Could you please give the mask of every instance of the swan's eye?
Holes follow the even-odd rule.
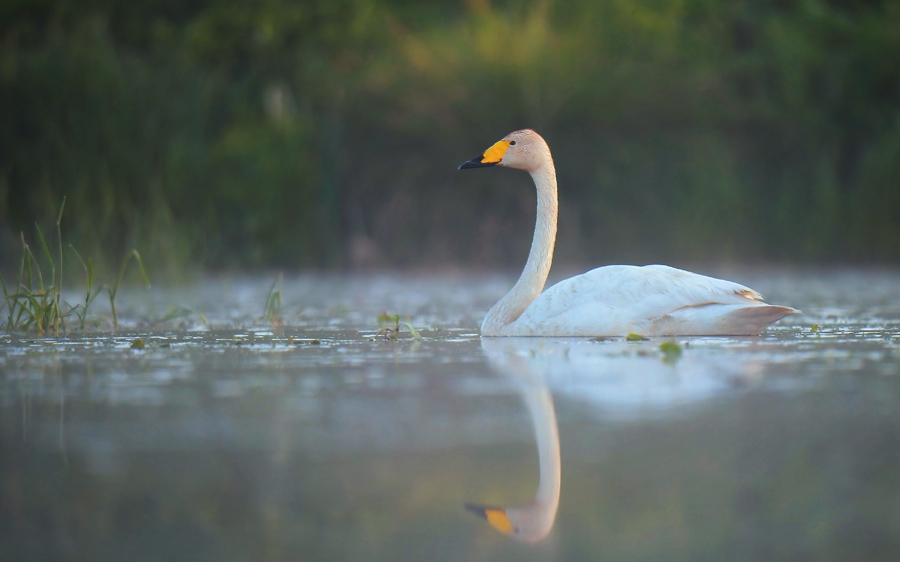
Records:
[[[511,141],[510,142],[510,146],[515,146],[517,144],[515,140]]]

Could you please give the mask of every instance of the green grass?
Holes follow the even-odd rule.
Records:
[[[281,307],[283,283],[283,273],[281,273],[274,281],[267,295],[263,317],[273,326],[282,326],[284,321],[281,315]]]
[[[94,273],[92,259],[85,261],[73,246],[69,246],[84,269],[86,284],[85,298],[83,302],[72,305],[62,300],[64,254],[61,223],[66,201],[64,196],[56,220],[56,248],[58,252],[56,260],[39,225],[35,224],[40,247],[39,252],[49,266],[49,279],[45,280],[39,260],[21,232],[22,254],[17,283],[11,289],[4,278],[0,276],[7,316],[6,329],[10,331],[27,331],[58,336],[62,332],[72,328],[70,320],[77,319],[77,329],[85,330],[88,311],[102,289],[106,290],[109,296],[114,328],[118,329],[118,318],[115,298],[124,275],[131,258],[136,261],[148,286],[150,281],[138,252],[133,249],[123,260],[118,277],[112,286],[100,288],[94,291]]]
[[[71,314],[74,314],[79,319],[79,329],[84,330],[86,325],[86,320],[87,312],[95,298],[99,295],[99,290],[92,293],[94,276],[93,267],[93,263],[89,257],[86,263],[77,250],[71,245],[69,246],[80,262],[84,270],[86,279],[86,293],[84,302],[74,305],[71,310]]]
[[[56,221],[57,240],[59,251],[58,258],[59,270],[40,227],[36,224],[36,230],[45,257],[50,266],[49,284],[45,284],[44,277],[37,258],[21,233],[22,253],[18,282],[13,293],[9,290],[4,279],[0,276],[6,305],[8,309],[7,330],[17,329],[32,330],[42,334],[49,331],[59,335],[61,330],[67,327],[67,314],[62,311],[61,296],[63,277],[63,256],[60,224],[65,204],[64,197]]]
[[[140,269],[141,273],[149,289],[150,283],[149,278],[143,265],[140,255],[137,250],[133,249],[125,257],[122,264],[117,278],[115,283],[111,288],[107,287],[112,314],[115,328],[118,328],[118,319],[115,298],[129,262],[132,258],[136,261]]]
[[[400,314],[389,315],[386,311],[378,315],[377,320],[379,325],[392,324],[393,326],[383,327],[375,334],[391,341],[399,339],[400,330],[401,326],[406,328],[412,337],[417,340],[422,340],[423,338],[415,328],[411,325],[410,321],[400,322]],[[405,318],[409,320],[409,316]]]

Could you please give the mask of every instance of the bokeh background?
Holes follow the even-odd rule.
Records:
[[[457,171],[456,167],[514,129],[533,127],[549,141],[559,172],[562,215],[557,257],[565,264],[669,262],[884,264],[900,260],[900,2],[830,0],[674,0],[440,1],[386,0],[6,0],[0,4],[0,268],[12,268],[21,255],[20,231],[33,243],[36,221],[50,232],[63,195],[68,198],[62,225],[64,239],[99,262],[118,264],[128,249],[138,248],[151,272],[384,267],[427,268],[449,264],[470,267],[519,266],[524,260],[533,227],[534,192],[527,174],[506,170]]]

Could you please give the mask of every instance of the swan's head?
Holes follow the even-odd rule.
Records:
[[[486,150],[483,154],[460,165],[458,169],[464,169],[495,166],[497,165],[520,169],[530,172],[537,170],[552,161],[549,149],[543,138],[537,133],[529,128],[512,132]]]
[[[555,506],[543,506],[536,502],[528,506],[522,507],[491,507],[468,503],[464,504],[465,509],[485,519],[493,527],[499,531],[515,539],[527,542],[537,542],[547,536],[552,528],[555,519],[556,511]]]

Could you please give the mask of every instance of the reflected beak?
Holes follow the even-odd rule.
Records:
[[[466,503],[464,505],[465,509],[485,519],[497,530],[505,534],[511,534],[513,531],[513,525],[508,516],[505,509],[478,505],[474,504]]]
[[[488,508],[484,506],[468,503],[464,503],[464,508],[468,511],[485,519],[487,519],[486,513],[485,513]]]

